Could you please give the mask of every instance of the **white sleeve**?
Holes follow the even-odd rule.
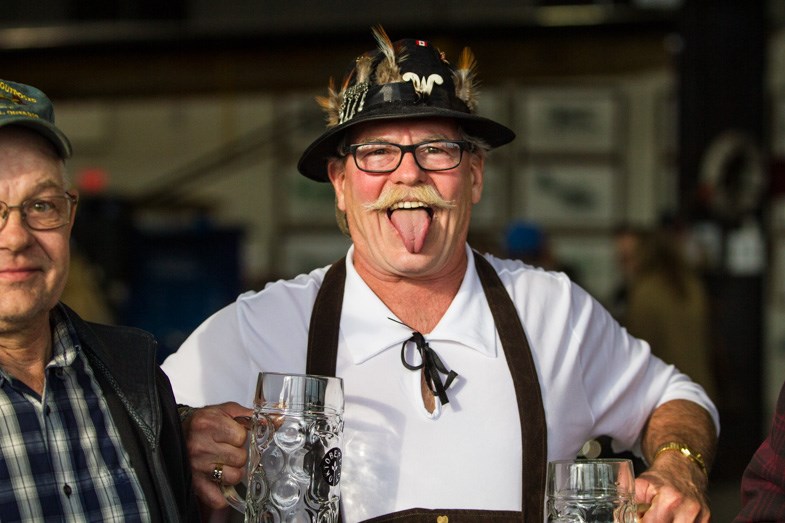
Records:
[[[519,310],[537,367],[548,426],[548,450],[550,459],[563,459],[574,454],[588,438],[610,435],[617,449],[635,449],[647,420],[655,408],[671,400],[682,399],[697,403],[709,411],[719,431],[719,417],[716,408],[702,388],[674,367],[653,356],[647,343],[630,335],[598,301],[564,275],[525,266],[520,262],[491,258]]]
[[[584,390],[599,433],[613,437],[617,446],[626,449],[637,449],[642,429],[654,409],[669,401],[679,399],[691,401],[700,405],[709,412],[719,434],[719,416],[716,408],[701,386],[673,366],[652,355],[648,343],[632,336],[612,318],[609,312],[577,286],[573,286],[573,300],[575,304],[575,335],[580,337],[581,350],[577,352],[580,360]]]
[[[202,406],[232,401],[251,407],[259,373],[266,370],[301,373],[305,371],[310,316],[314,301],[327,268],[325,267],[287,281],[281,280],[269,284],[260,292],[250,291],[238,296],[237,300],[208,318],[190,335],[177,351],[164,361],[162,368],[169,377],[177,402],[195,406]]]
[[[171,354],[162,364],[162,368],[170,379],[177,402],[195,406],[201,406],[233,401],[243,404],[249,404],[254,384],[249,384],[248,359],[245,348],[240,336],[237,313],[237,303],[235,302],[218,311],[196,328],[175,353]]]

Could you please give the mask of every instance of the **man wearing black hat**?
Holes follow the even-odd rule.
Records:
[[[0,522],[77,521],[191,522],[198,518],[176,407],[167,378],[156,366],[156,343],[149,334],[133,329],[87,323],[59,300],[68,276],[70,235],[78,198],[68,186],[65,160],[71,156],[71,143],[55,124],[51,101],[37,88],[0,79],[0,413]]]
[[[641,506],[651,506],[644,521],[708,520],[705,491],[718,428],[716,409],[700,387],[672,367],[651,356],[646,343],[630,337],[597,302],[563,275],[476,253],[466,243],[472,206],[481,199],[486,152],[515,138],[511,129],[475,114],[475,61],[467,49],[454,66],[426,40],[391,41],[377,28],[378,48],[357,58],[348,79],[320,102],[328,114],[328,130],[305,151],[297,167],[304,176],[334,186],[339,225],[353,240],[345,260],[247,294],[206,321],[164,365],[180,403],[214,407],[182,409],[198,495],[212,507],[225,505],[217,483],[237,483],[243,474],[245,430],[231,418],[247,414],[259,370],[342,376],[346,398],[341,502],[343,521],[542,521],[546,461],[574,458],[586,440],[609,434],[620,449],[640,449],[652,467],[636,482]]]

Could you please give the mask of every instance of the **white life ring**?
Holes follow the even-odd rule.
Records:
[[[731,130],[719,135],[710,145],[705,152],[701,166],[700,181],[701,187],[710,210],[722,218],[735,220],[756,210],[760,203],[765,183],[763,158],[758,146],[748,134]]]

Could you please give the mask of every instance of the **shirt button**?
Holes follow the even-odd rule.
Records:
[[[67,497],[70,497],[72,490],[71,486],[67,484],[64,484],[63,489],[63,491]]]

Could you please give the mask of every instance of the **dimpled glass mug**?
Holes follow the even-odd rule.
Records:
[[[548,464],[546,486],[546,507],[548,523],[636,523],[637,519],[637,509],[634,498],[635,494],[634,473],[631,459],[593,459],[591,460],[575,460],[553,461]]]
[[[338,521],[341,471],[344,397],[342,379],[334,377],[261,372],[258,377],[253,417],[246,425],[250,433],[250,439],[245,500],[241,498],[232,486],[223,486],[224,493],[230,505],[245,515],[245,523],[308,523],[312,522],[331,523]]]

